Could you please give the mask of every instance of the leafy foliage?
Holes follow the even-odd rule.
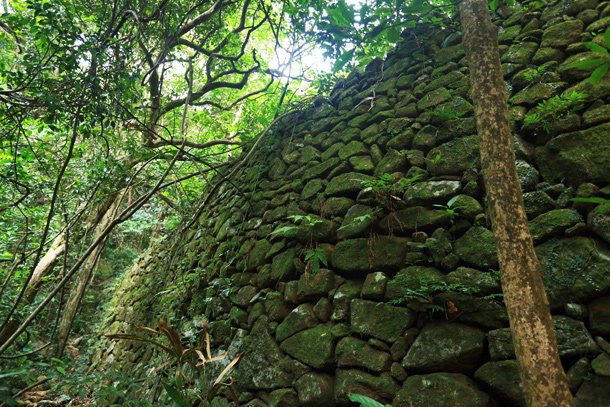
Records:
[[[563,94],[557,95],[538,104],[536,112],[527,114],[524,121],[526,124],[535,125],[541,125],[544,130],[548,133],[550,133],[552,129],[551,121],[563,118],[568,114],[582,108],[584,101],[584,94],[574,91],[569,94]]]
[[[201,366],[221,360],[227,356],[228,351],[213,357],[211,353],[208,324],[202,320],[202,329],[199,334],[199,339],[196,346],[188,348],[184,347],[179,333],[167,325],[164,320],[160,317],[157,330],[146,327],[136,327],[141,330],[159,336],[164,336],[169,344],[167,345],[160,341],[130,334],[106,334],[105,336],[112,339],[132,340],[151,344],[161,349],[172,358],[174,366],[170,366],[174,371],[169,380],[162,382],[162,386],[173,401],[180,407],[186,407],[192,405],[195,399],[204,400],[193,388],[193,380],[186,375],[186,365],[190,366],[195,372],[202,376],[204,372]],[[238,405],[237,398],[231,387],[233,381],[223,382],[224,378],[238,362],[241,354],[233,359],[218,376],[205,396],[206,402],[211,402],[218,394],[219,390],[224,387],[228,387],[232,392],[236,405]],[[155,370],[160,370],[171,362],[166,362]]]
[[[605,58],[600,58],[582,61],[576,64],[575,67],[586,68],[596,67],[589,79],[592,84],[595,84],[604,77],[610,68],[610,54],[608,50],[610,46],[610,27],[608,27],[603,36],[605,47],[593,42],[587,42],[583,43],[590,51],[602,54]]]

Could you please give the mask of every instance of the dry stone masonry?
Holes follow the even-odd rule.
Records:
[[[186,336],[196,335],[201,318],[209,322],[215,352],[229,350],[230,356],[245,352],[234,377],[244,407],[353,407],[346,394],[354,391],[398,407],[451,406],[460,407],[525,406],[498,277],[497,257],[488,221],[467,66],[459,32],[422,26],[402,33],[403,40],[385,61],[375,60],[364,69],[357,69],[336,85],[329,98],[317,98],[313,106],[281,121],[233,181],[217,188],[196,224],[184,233],[177,232],[141,256],[118,286],[99,329],[103,333],[134,332],[134,325],[154,326],[161,315]],[[572,197],[610,199],[610,75],[593,86],[588,80],[593,68],[579,68],[578,61],[600,58],[581,43],[591,41],[604,45],[602,33],[610,24],[610,1],[564,0],[540,10],[519,11],[504,19],[496,19],[515,141],[516,158],[532,234],[553,313],[560,353],[578,407],[610,407],[610,203],[574,202]],[[99,370],[117,369],[144,377],[161,354],[139,343],[98,340],[92,366]],[[538,105],[560,94],[567,97],[577,91],[578,102],[549,113]]]

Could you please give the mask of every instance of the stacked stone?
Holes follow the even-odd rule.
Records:
[[[244,406],[352,406],[347,393],[360,393],[395,406],[525,406],[497,275],[497,257],[487,217],[468,73],[460,34],[423,26],[403,33],[404,39],[385,61],[375,60],[364,69],[357,69],[335,87],[329,98],[318,98],[312,107],[282,121],[231,184],[223,183],[194,227],[150,250],[132,267],[115,294],[102,327],[103,333],[128,331],[130,324],[153,326],[162,314],[187,335],[195,336],[200,318],[209,321],[214,349],[244,354],[234,376]],[[610,407],[610,203],[570,201],[574,197],[610,199],[610,75],[593,86],[588,79],[593,69],[575,67],[578,61],[600,58],[581,43],[592,40],[599,43],[610,22],[610,1],[566,0],[541,10],[521,11],[497,22],[514,135],[517,164],[532,235],[553,312],[560,352],[578,407]],[[145,366],[160,356],[155,350],[137,344],[101,342],[93,359],[95,368],[145,372]],[[550,124],[548,131],[524,121],[525,115],[539,112],[538,102],[575,91],[582,93],[583,106]],[[317,271],[306,256],[313,251],[324,258]]]

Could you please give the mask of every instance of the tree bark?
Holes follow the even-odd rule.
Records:
[[[64,235],[62,234],[55,239],[50,248],[45,254],[41,260],[37,265],[35,269],[25,294],[25,302],[28,304],[32,304],[38,291],[42,285],[44,277],[50,274],[60,257],[65,252],[65,244]]]
[[[61,358],[67,344],[74,319],[79,309],[81,302],[85,295],[87,287],[91,279],[93,272],[100,257],[105,247],[105,239],[95,248],[81,268],[74,285],[72,288],[70,297],[63,312],[57,335],[57,347],[55,352],[56,358]],[[114,200],[110,206],[103,206],[104,213],[102,218],[96,226],[94,230],[93,240],[98,239],[110,223],[116,214],[119,204],[124,193],[120,193],[114,196]],[[100,217],[95,217],[96,221]],[[98,210],[95,215],[99,214]]]
[[[487,0],[464,0],[461,4],[462,29],[464,34],[464,45],[469,63],[472,95],[480,143],[481,160],[492,224],[500,266],[502,286],[526,402],[529,407],[569,407],[574,405],[560,360],[551,315],[540,272],[540,266],[534,251],[524,207],[521,187],[517,175],[512,137],[508,119],[508,110],[505,86],[501,71],[497,38],[497,28],[491,22]]]

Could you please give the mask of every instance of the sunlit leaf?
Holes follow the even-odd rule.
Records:
[[[393,28],[389,28],[386,32],[386,38],[389,42],[394,43],[400,41],[400,33],[396,28],[392,27]]]
[[[593,52],[597,52],[605,54],[608,54],[608,50],[602,46],[593,42],[584,42],[583,45],[584,45],[590,50]]]
[[[574,63],[574,67],[581,68],[588,68],[592,67],[597,66],[605,61],[604,59],[590,59],[592,60],[587,60],[581,61],[575,64]]]
[[[607,62],[602,65],[594,70],[590,77],[590,81],[592,84],[596,84],[607,73],[610,67],[610,62]]]
[[[355,52],[355,48],[345,52],[339,57],[335,63],[332,68],[333,72],[337,72],[341,70],[353,57]]]

